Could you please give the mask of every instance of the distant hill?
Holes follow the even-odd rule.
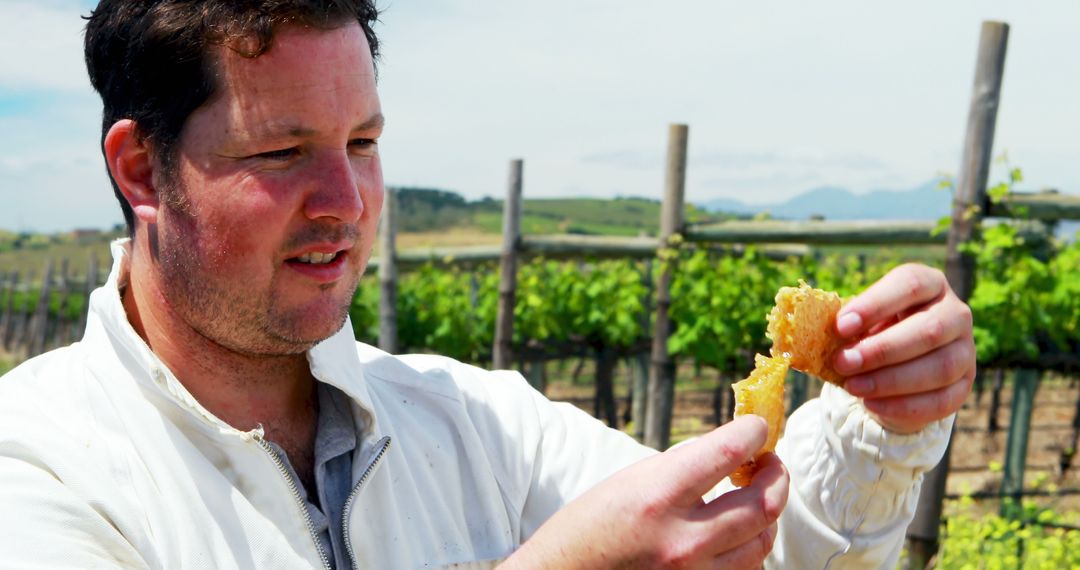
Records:
[[[715,214],[722,213],[751,216],[767,212],[774,218],[804,220],[816,215],[822,216],[828,220],[937,220],[951,213],[951,193],[938,187],[937,181],[931,181],[913,189],[904,191],[877,190],[862,194],[856,194],[846,189],[837,187],[819,187],[798,195],[784,202],[761,205],[750,205],[734,199],[721,198],[698,204],[699,208]],[[1056,236],[1069,241],[1077,238],[1080,227],[1080,221],[1063,221],[1058,224]]]
[[[641,235],[656,235],[659,224],[660,201],[651,199],[628,197],[617,197],[613,199],[583,198],[561,198],[525,199],[523,204],[522,231],[527,234],[577,234],[634,236]],[[399,209],[398,228],[399,232],[435,232],[458,228],[471,228],[486,233],[501,234],[503,202],[489,197],[470,202],[460,195],[451,191],[429,188],[397,187]],[[718,221],[730,216],[709,214],[700,210],[691,204],[687,204],[686,220],[699,222]]]
[[[832,220],[876,219],[890,220],[935,220],[950,213],[951,194],[947,191],[939,189],[937,183],[932,181],[910,190],[904,191],[877,190],[862,194],[856,194],[846,189],[837,187],[818,187],[783,202],[760,205],[753,205],[730,199],[715,199],[698,205],[709,212],[724,212],[743,215],[754,215],[767,211],[773,218],[796,219],[806,219],[816,215]]]

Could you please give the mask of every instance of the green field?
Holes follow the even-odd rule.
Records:
[[[54,263],[54,271],[60,271],[60,265],[66,260],[68,264],[68,275],[75,280],[84,279],[91,256],[97,256],[99,276],[107,272],[111,257],[109,251],[109,243],[121,234],[113,232],[102,232],[100,235],[77,237],[70,233],[48,234],[16,234],[0,231],[0,274],[6,276],[12,271],[19,271],[19,282],[27,282],[27,275],[32,275],[34,282],[40,281],[49,260]]]

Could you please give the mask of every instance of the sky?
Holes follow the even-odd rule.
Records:
[[[733,198],[752,204],[775,203],[819,186],[840,186],[855,192],[910,189],[958,168],[971,91],[981,21],[1006,20],[1011,27],[994,151],[1026,174],[1022,189],[1052,188],[1080,194],[1080,33],[1080,3],[1073,0],[913,0],[889,3],[848,0],[741,2],[726,0],[380,0],[382,56],[378,82],[387,125],[379,145],[387,185],[447,188],[474,199],[505,194],[511,158],[525,159],[524,196],[661,197],[669,123],[689,124],[687,201]],[[0,0],[0,229],[44,231],[111,226],[122,221],[100,157],[100,101],[89,86],[82,58],[82,19],[95,3],[82,0]],[[1000,164],[991,174],[992,182],[1005,176]]]

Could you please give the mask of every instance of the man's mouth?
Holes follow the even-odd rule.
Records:
[[[337,257],[339,252],[325,253],[314,252],[310,253],[306,253],[292,259],[290,261],[315,265],[327,264],[333,261]]]

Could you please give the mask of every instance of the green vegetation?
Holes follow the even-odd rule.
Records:
[[[945,502],[946,519],[941,528],[942,542],[937,567],[943,570],[1003,570],[1010,569],[1052,570],[1080,567],[1080,532],[1075,529],[1080,520],[1080,513],[1062,513],[1049,506],[1042,506],[1031,500],[1023,500],[1019,518],[1007,518],[994,513],[984,513],[985,506],[966,496],[958,500]],[[1038,480],[1035,487],[1044,486]]]
[[[854,255],[810,256],[775,262],[751,247],[741,254],[723,250],[686,247],[680,250],[672,285],[671,315],[676,327],[669,341],[670,353],[701,365],[741,372],[749,368],[753,353],[768,351],[764,321],[779,287],[795,284],[799,278],[847,297],[859,292],[897,265],[910,260],[890,250],[871,257]],[[980,279],[972,299],[981,364],[990,364],[1002,358],[1028,358],[1042,351],[1073,351],[1080,343],[1080,243],[1050,249],[1044,262],[993,232],[1009,233],[1002,229],[989,232],[979,262]],[[599,346],[624,347],[648,336],[644,261],[610,261],[588,262],[538,260],[519,267],[514,341],[554,345],[570,342]],[[497,297],[497,269],[491,264],[468,269],[427,267],[402,276],[399,287],[399,343],[406,350],[433,351],[472,361],[485,360],[490,350]],[[374,341],[377,328],[377,282],[365,279],[353,305],[353,323],[359,337]],[[653,281],[662,263],[653,263]]]

